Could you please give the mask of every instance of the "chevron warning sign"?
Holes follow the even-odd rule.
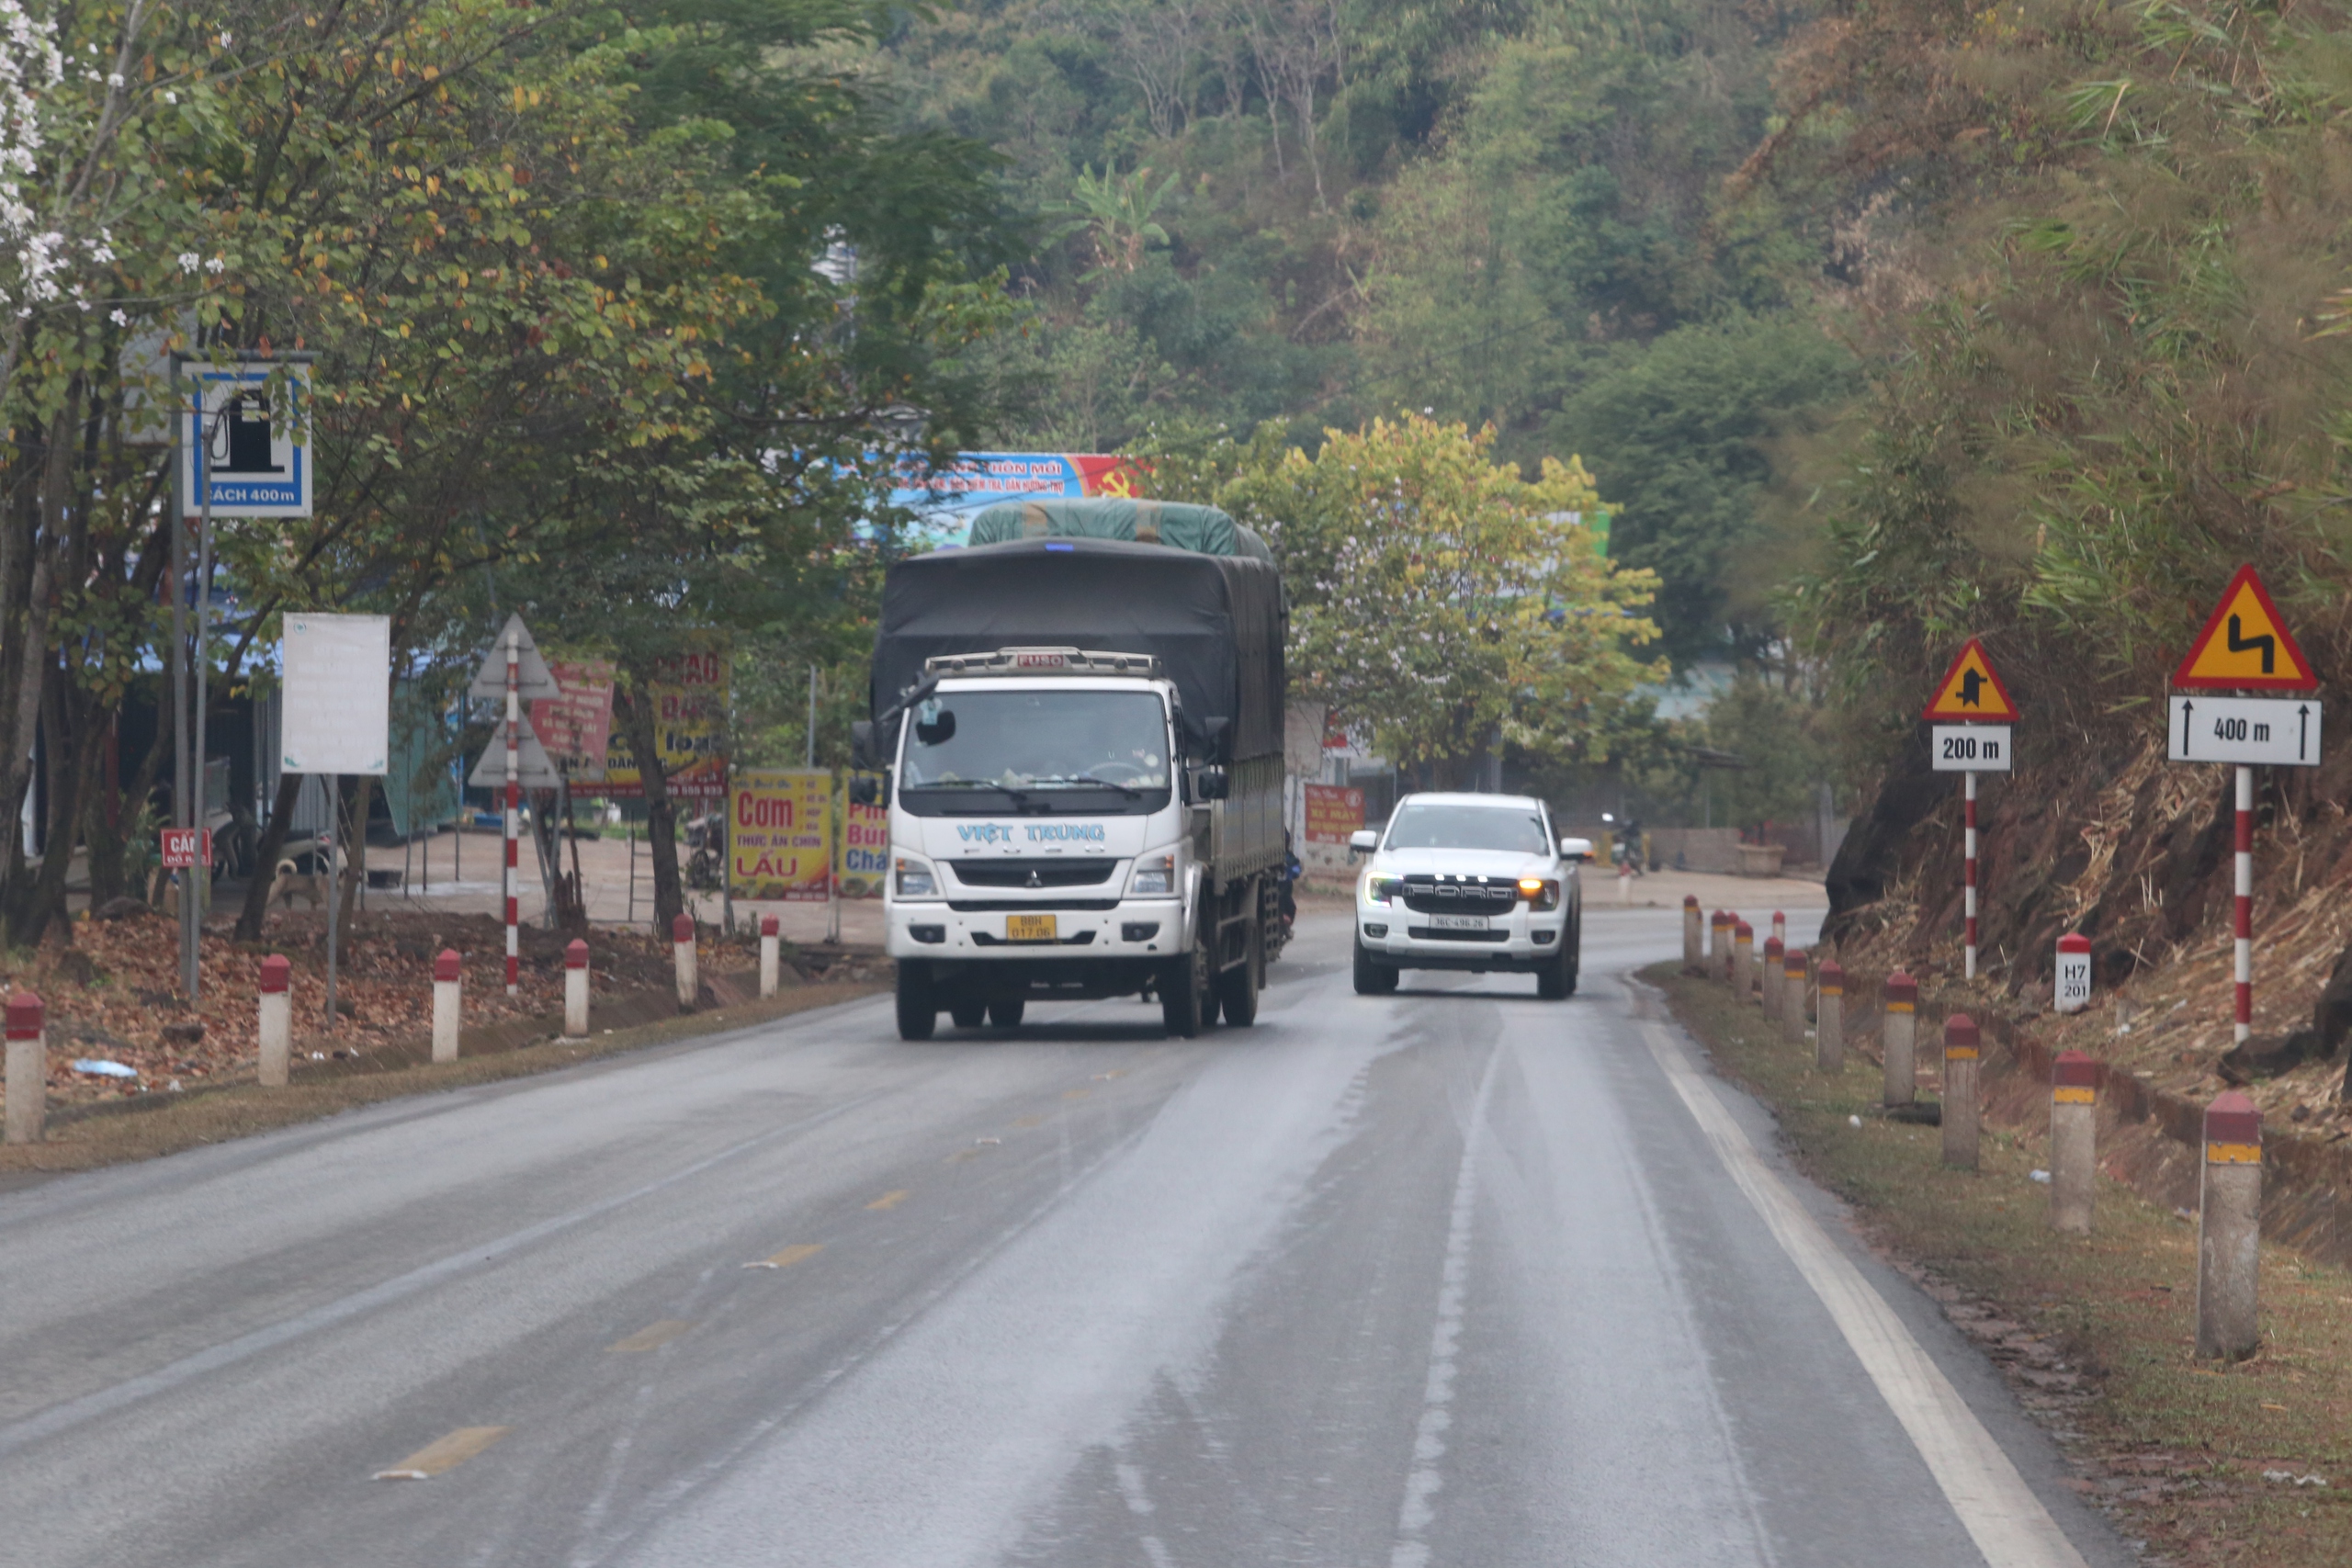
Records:
[[[1929,720],[2015,723],[2021,716],[1992,666],[1979,639],[1970,638],[1937,686],[1935,696],[1921,716]]]
[[[2237,571],[2173,679],[2177,687],[2194,690],[2312,690],[2319,682],[2253,566],[2247,563]]]

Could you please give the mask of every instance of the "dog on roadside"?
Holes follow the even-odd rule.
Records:
[[[299,873],[294,859],[281,859],[277,864],[269,901],[290,910],[296,898],[306,898],[313,909],[324,908],[327,877],[319,874]]]

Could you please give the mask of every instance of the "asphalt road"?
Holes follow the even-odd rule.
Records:
[[[2075,1504],[2052,1450],[1930,1304],[1852,1244],[1830,1202],[1778,1163],[1764,1114],[1714,1080],[1624,971],[1676,950],[1672,914],[1593,912],[1579,998],[1546,1005],[1520,979],[1416,976],[1392,998],[1351,994],[1343,916],[1316,915],[1275,974],[1257,1028],[1171,1043],[1136,1001],[1039,1010],[1031,1028],[899,1043],[882,999],[538,1078],[388,1104],[304,1128],[0,1196],[0,1562],[43,1567],[612,1564],[641,1568],[1378,1564],[2064,1568],[2132,1561],[2102,1520]]]

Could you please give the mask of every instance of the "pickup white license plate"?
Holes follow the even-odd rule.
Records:
[[[1488,917],[1481,916],[1438,914],[1430,917],[1431,929],[1456,931],[1486,931],[1491,928]]]

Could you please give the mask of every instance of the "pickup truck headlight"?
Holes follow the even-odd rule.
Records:
[[[1169,897],[1176,893],[1177,854],[1172,849],[1146,854],[1138,858],[1131,874],[1128,888],[1130,897]]]
[[[930,898],[937,897],[937,884],[933,867],[927,862],[916,857],[898,857],[895,863],[896,891],[900,897]]]
[[[1546,911],[1557,908],[1560,897],[1560,883],[1555,880],[1533,878],[1521,878],[1517,884],[1519,891],[1532,910]]]
[[[1401,897],[1404,889],[1404,880],[1400,875],[1373,874],[1366,877],[1364,885],[1364,896],[1370,903],[1387,904]]]

